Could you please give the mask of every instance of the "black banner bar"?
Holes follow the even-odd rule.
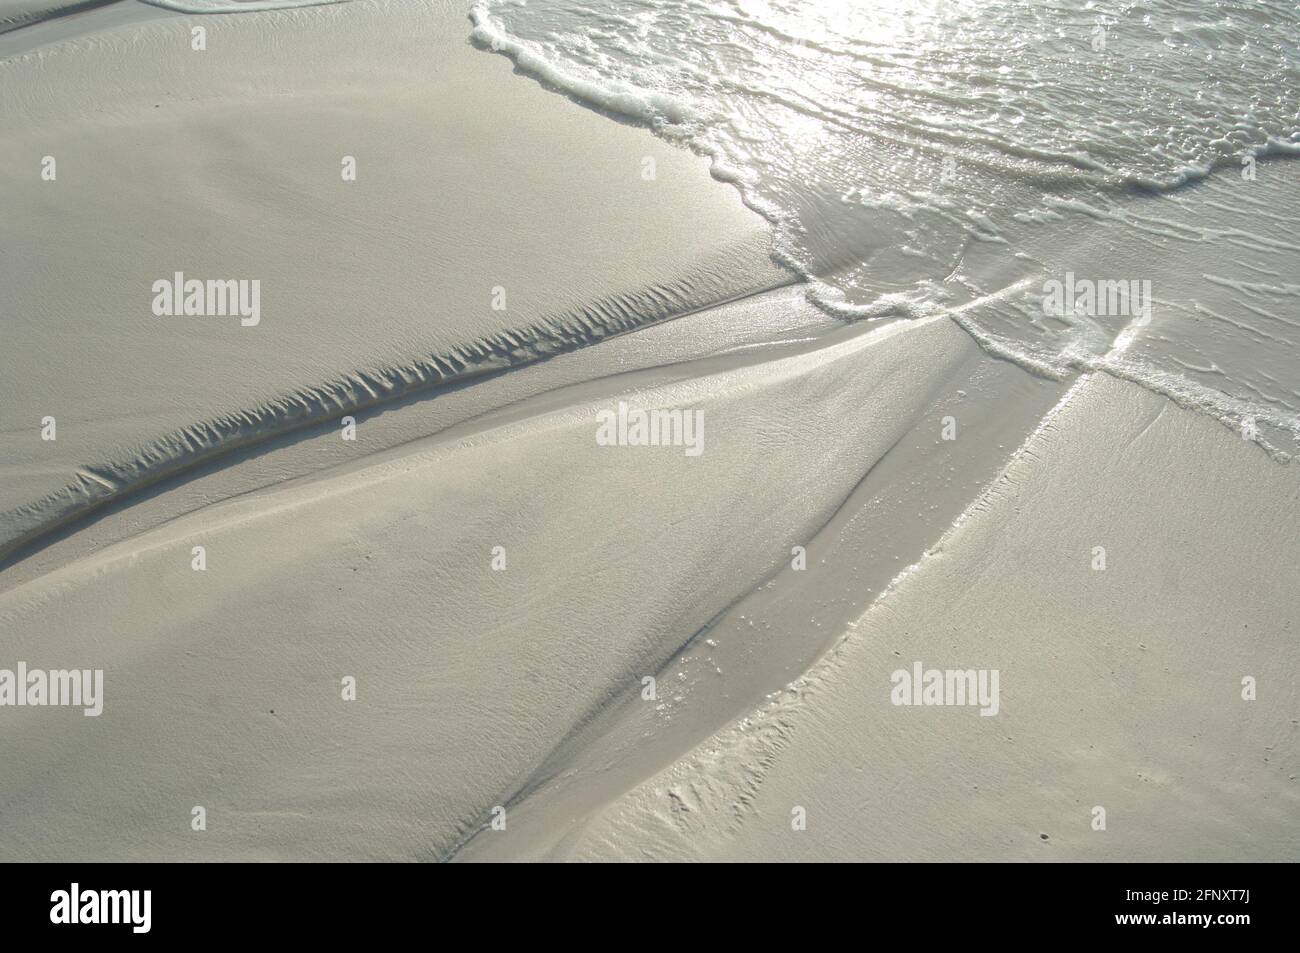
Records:
[[[478,908],[495,923],[504,911],[537,904],[598,911],[603,919],[612,907],[626,910],[629,888],[647,890],[647,917],[679,916],[681,872],[626,873],[630,884],[618,886],[607,900],[585,883],[585,873],[576,870],[569,900],[557,897],[553,874],[544,888],[523,893],[521,884],[472,871],[426,870],[397,865],[51,865],[7,866],[11,883],[0,903],[6,935],[121,942],[277,938],[337,940],[352,935],[369,937],[427,927],[434,908],[457,918]],[[706,872],[713,885],[726,883],[735,897],[716,908],[723,915],[732,903],[746,925],[821,917],[831,906],[877,937],[921,931],[925,939],[1027,939],[1134,935],[1146,940],[1227,942],[1294,935],[1289,865],[1133,865],[878,865],[859,871],[822,871],[817,887],[804,875],[785,877],[783,870]],[[655,878],[650,885],[634,885],[640,875]]]

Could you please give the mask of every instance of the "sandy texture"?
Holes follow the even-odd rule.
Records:
[[[865,309],[818,307],[771,258],[769,228],[695,156],[515,73],[506,57],[473,48],[462,3],[355,2],[286,12],[186,16],[123,2],[0,36],[0,314],[8,315],[0,360],[0,668],[102,669],[103,708],[0,706],[0,860],[1293,860],[1297,857],[1299,469],[1293,463],[1296,164],[1260,160],[1258,179],[1219,177],[1183,191],[1066,201],[1058,191],[1003,217],[956,215],[957,250],[926,259],[886,229],[871,234],[889,253],[865,260],[815,220],[808,233],[877,289],[922,292]],[[244,328],[238,316],[155,316],[152,284],[173,276],[260,280],[260,322]],[[1150,314],[1043,316],[1042,281],[1064,274],[1150,280]],[[891,675],[921,667],[997,672],[997,708],[893,705]],[[601,415],[622,407],[699,414],[696,444],[602,446]],[[819,198],[868,221],[871,197],[829,191]],[[905,256],[937,277],[920,283],[894,261]],[[44,416],[57,418],[57,441],[40,439]]]
[[[0,33],[11,31],[48,19],[99,7],[113,2],[113,0],[0,0]]]
[[[768,260],[764,222],[709,178],[706,161],[661,143],[646,131],[613,123],[513,76],[508,62],[470,47],[464,10],[451,2],[423,6],[358,4],[245,16],[179,17],[84,36],[1,62],[0,243],[17,262],[0,285],[0,312],[25,316],[11,325],[0,389],[0,430],[13,434],[0,475],[0,544],[22,537],[157,476],[270,433],[487,370],[509,367],[790,279]],[[237,316],[154,316],[152,283],[178,271],[191,278],[260,280],[260,324],[245,327]],[[41,441],[41,420],[56,418],[58,441]],[[193,26],[207,30],[205,51],[190,48]],[[342,157],[356,158],[356,181],[342,179]],[[40,178],[44,156],[56,159],[56,180]],[[642,178],[645,159],[654,161],[654,180]]]
[[[1300,556],[1296,474],[1206,419],[1105,375],[1089,378],[1025,446],[1005,474],[947,537],[870,609],[837,648],[769,708],[708,740],[692,755],[616,802],[559,853],[567,858],[744,859],[1294,861],[1300,844],[1296,832],[1300,704],[1293,675],[1300,660],[1293,603],[1278,591]],[[920,660],[926,667],[1001,670],[999,715],[985,718],[973,707],[909,707],[890,704],[891,674]],[[1258,700],[1242,700],[1242,677],[1257,679]],[[792,831],[792,809],[807,811],[807,830]],[[1106,548],[1106,570],[1092,570],[1094,546]],[[1106,831],[1092,830],[1096,806],[1106,808]]]
[[[105,859],[441,857],[527,784],[544,758],[612,699],[631,694],[739,592],[749,590],[824,523],[867,470],[916,423],[913,415],[973,346],[950,322],[849,331],[782,356],[736,354],[729,370],[693,374],[683,383],[616,387],[538,417],[482,426],[471,438],[412,446],[359,469],[242,498],[186,517],[12,590],[0,602],[8,652],[36,667],[59,668],[78,658],[105,670],[104,714],[92,721],[77,711],[7,709],[0,736],[0,757],[13,766],[0,781],[7,816],[0,851],[8,859],[94,856]],[[596,412],[620,399],[642,406],[701,410],[707,451],[692,458],[679,447],[602,447],[595,444]],[[192,804],[207,807],[210,827],[197,837],[187,827]],[[357,677],[358,699],[342,700],[340,678]],[[195,545],[206,547],[207,570],[190,568]],[[810,422],[799,409],[813,402],[830,412]],[[495,546],[505,547],[506,569],[490,568]],[[932,370],[916,375],[921,354]],[[814,457],[816,481],[804,479]]]

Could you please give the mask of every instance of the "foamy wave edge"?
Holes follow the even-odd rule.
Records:
[[[944,309],[897,292],[863,304],[846,301],[844,294],[811,272],[799,259],[782,230],[786,213],[755,196],[746,171],[732,167],[693,132],[692,123],[701,118],[691,106],[668,96],[631,86],[610,87],[577,75],[543,56],[529,42],[511,35],[500,22],[492,18],[487,2],[476,2],[470,10],[473,42],[510,58],[520,70],[588,104],[639,122],[663,138],[683,143],[712,158],[711,173],[715,179],[736,186],[746,206],[760,214],[775,227],[770,257],[806,285],[808,301],[828,316],[845,321],[870,320],[888,317],[918,318]],[[1137,362],[1063,354],[1046,357],[984,333],[976,323],[956,313],[947,313],[989,355],[1015,364],[1034,376],[1060,381],[1075,373],[1103,372],[1165,397],[1179,406],[1211,417],[1234,430],[1250,416],[1300,440],[1300,419],[1149,368]],[[1096,183],[1117,190],[1169,193],[1197,184],[1239,158],[1234,156],[1208,165],[1187,164],[1166,178],[1109,174],[1098,179]],[[1256,158],[1300,158],[1300,131],[1285,138],[1272,135],[1263,143],[1250,146],[1245,152]],[[1258,436],[1252,440],[1277,462],[1288,465],[1298,455]]]

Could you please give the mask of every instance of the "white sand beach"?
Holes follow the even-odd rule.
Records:
[[[1294,861],[1300,854],[1300,413],[1299,127],[1259,77],[1197,100],[1172,64],[1124,123],[1106,99],[1082,116],[1018,72],[1068,62],[1059,90],[1098,81],[1122,101],[1106,50],[1230,48],[1250,67],[1294,46],[1293,11],[1201,27],[1192,6],[1161,0],[1153,26],[1110,22],[1100,45],[1085,13],[994,5],[1009,35],[1050,24],[1001,71],[972,53],[941,8],[870,11],[867,31],[786,0],[760,10],[669,0],[637,7],[373,0],[312,5],[117,1],[98,5],[0,3],[0,765],[0,861]]]

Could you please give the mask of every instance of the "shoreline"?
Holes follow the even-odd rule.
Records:
[[[873,280],[874,305],[837,302],[782,264],[772,228],[715,162],[585,104],[470,40],[479,30],[459,0],[418,7],[386,0],[193,18],[132,0],[0,34],[0,244],[20,252],[0,288],[0,311],[15,315],[0,387],[0,693],[34,671],[46,686],[0,708],[0,859],[12,861],[975,861],[1288,860],[1300,850],[1300,686],[1293,570],[1300,562],[1300,470],[1283,462],[1295,348],[1297,163],[1260,163],[1257,180],[1218,175],[1158,197],[1085,203],[1055,195],[997,220],[937,205],[963,240],[952,263],[921,253],[880,215],[879,257],[854,260],[829,229],[814,237]],[[1052,280],[1133,275],[1139,308],[1037,309]],[[214,292],[187,313],[182,274]],[[168,307],[150,307],[159,281],[177,289]]]

